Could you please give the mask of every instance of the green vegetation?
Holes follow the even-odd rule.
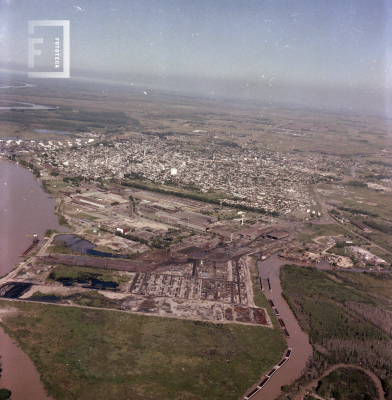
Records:
[[[327,250],[327,253],[342,256],[349,257],[353,263],[353,267],[355,268],[359,268],[363,265],[361,263],[360,265],[358,260],[355,256],[353,252],[346,248],[346,247],[351,245],[349,244],[344,244],[347,245],[346,246],[338,246],[339,242],[338,244]]]
[[[0,391],[0,400],[6,400],[10,398],[11,394],[11,393],[8,389],[4,388],[1,388]],[[1,376],[2,368],[0,363],[0,378]]]
[[[52,243],[59,243],[57,244],[52,244],[47,248],[48,253],[53,254],[81,254],[76,252],[70,248],[64,242],[60,243],[55,241]]]
[[[66,214],[74,218],[76,218],[88,220],[93,221],[99,219],[99,218],[86,213],[81,212],[79,213],[72,213],[67,211],[73,209],[69,207],[66,207]],[[75,211],[74,208],[73,210]]]
[[[364,371],[354,368],[340,368],[333,371],[327,376],[321,379],[316,390],[316,394],[324,398],[333,398],[336,400],[355,400],[359,399],[368,400],[372,400],[378,398],[377,390],[371,378]]]
[[[63,182],[68,183],[72,183],[74,185],[79,187],[82,180],[83,181],[85,178],[82,176],[76,176],[74,177],[63,177]]]
[[[68,223],[66,218],[62,215],[59,215],[58,217],[58,221],[61,226],[63,226],[71,228],[71,227]]]
[[[319,225],[320,224],[305,223],[303,227],[307,230],[303,233],[299,234],[298,238],[301,242],[305,242],[305,243],[309,242],[314,238],[324,236],[335,236],[348,237],[351,241],[354,237],[354,235],[350,233],[343,228],[337,225],[333,224]]]
[[[58,231],[50,229],[47,229],[45,232],[44,236],[49,238],[53,233],[57,233]]]
[[[32,170],[35,177],[39,178],[41,176],[40,171],[39,169],[35,168],[33,164],[28,162],[21,158],[18,159],[18,160],[20,164],[24,165],[25,166],[31,170]]]
[[[118,399],[129,398],[137,400],[154,399],[209,400],[236,399],[260,377],[261,373],[277,363],[285,347],[285,342],[273,329],[235,324],[215,324],[205,322],[154,317],[124,313],[18,302],[2,302],[0,306],[17,308],[22,312],[4,317],[1,323],[19,343],[35,364],[48,391],[56,399]]]
[[[363,188],[367,188],[367,184],[359,181],[353,180],[354,181],[350,181],[344,184],[347,186],[350,186]]]
[[[54,293],[42,293],[38,291],[32,294],[29,298],[30,301],[47,302],[54,304],[68,304],[71,302],[74,304],[85,307],[90,307],[111,309],[115,310],[117,309],[121,309],[120,305],[121,303],[115,300],[113,300],[95,291],[86,291],[78,293],[74,293],[69,295]]]
[[[98,246],[94,247],[94,251],[97,251],[106,253],[110,253],[115,254],[113,253],[118,253],[119,250],[117,248],[116,250],[110,247],[102,245],[96,245]]]
[[[347,207],[341,206],[336,207],[340,210],[348,212],[352,214],[360,215],[358,214],[367,215],[373,217],[378,217],[378,214],[370,212],[366,210],[357,208]]]
[[[7,390],[9,389],[2,388],[4,389],[0,389],[0,400],[6,400],[10,398],[11,396],[11,391]]]
[[[392,256],[389,254],[381,250],[377,247],[372,246],[367,249],[371,252],[371,253],[376,255],[381,258],[385,260],[389,263],[392,264]]]
[[[376,230],[374,230],[370,233],[363,233],[363,236],[367,238],[370,241],[380,246],[387,251],[392,252],[392,244],[389,233],[384,233],[380,231]]]
[[[95,112],[80,110],[76,113],[71,109],[64,108],[60,109],[52,110],[42,110],[35,112],[37,110],[26,110],[22,113],[11,110],[6,112],[2,113],[2,122],[16,123],[28,127],[34,124],[39,124],[44,126],[44,128],[49,130],[66,129],[69,131],[83,132],[90,131],[89,127],[95,127],[98,123],[100,127],[105,127],[110,130],[116,132],[118,128],[132,125],[136,126],[140,124],[138,120],[127,116],[124,112],[116,111],[106,111],[100,110]]]
[[[114,309],[120,309],[120,303],[117,301],[109,298],[94,290],[89,292],[79,293],[74,294],[63,298],[65,300],[70,300],[74,303],[80,306],[89,307],[103,308]]]
[[[256,262],[255,267],[251,273],[251,278],[253,286],[254,302],[256,306],[261,308],[265,308],[268,314],[273,326],[277,331],[277,336],[281,336],[283,339],[283,334],[280,329],[276,318],[266,298],[261,290],[260,285],[257,281],[257,273]]]
[[[376,221],[370,220],[363,220],[362,222],[372,228],[384,233],[391,234],[392,232],[392,226],[390,225],[383,224]]]
[[[135,181],[121,181],[122,186],[134,187],[140,189],[147,190],[168,195],[177,196],[177,197],[186,198],[197,201],[210,203],[218,205],[220,204],[220,200],[215,196],[199,194],[188,192],[172,190],[168,190],[157,186],[158,185],[150,185],[145,182]],[[238,204],[229,204],[225,202],[221,204],[234,208],[242,210],[258,212],[259,213],[265,214],[267,211],[261,208],[256,208],[249,206]],[[275,211],[270,214],[276,216],[280,214]],[[139,175],[137,178],[142,179]],[[130,177],[130,175],[127,176]]]
[[[303,329],[309,334],[310,340],[315,349],[314,355],[305,374],[295,385],[303,384],[308,379],[316,379],[328,366],[340,363],[360,365],[373,372],[381,378],[387,391],[387,400],[392,399],[392,344],[391,301],[392,277],[388,275],[368,273],[361,274],[345,272],[323,272],[311,267],[301,267],[294,265],[285,265],[281,271],[283,294]]]
[[[129,276],[124,274],[124,275],[115,271],[109,271],[104,269],[83,267],[62,265],[58,265],[51,271],[48,277],[49,280],[58,281],[60,282],[65,281],[91,281],[91,279],[95,279],[104,282],[114,282],[118,284],[127,283],[129,280]]]
[[[368,161],[369,164],[385,166],[386,167],[392,167],[392,163],[383,161],[376,161],[372,160],[374,161]]]
[[[148,245],[148,240],[141,238],[137,237],[139,236],[128,234],[122,234],[121,232],[117,231],[115,233],[116,236],[119,236],[129,240],[139,242],[142,244]],[[103,230],[102,227],[101,230]]]

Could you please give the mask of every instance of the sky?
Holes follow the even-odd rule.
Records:
[[[391,98],[392,80],[392,0],[266,0],[196,0],[6,0],[0,0],[0,66],[3,71],[18,71],[27,77],[28,37],[28,20],[69,20],[71,29],[71,78],[90,78],[138,84],[156,88],[166,88],[214,96],[228,96],[319,107],[377,111],[392,116]]]

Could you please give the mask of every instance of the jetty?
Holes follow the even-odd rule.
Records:
[[[27,256],[29,252],[37,246],[39,241],[38,236],[39,235],[34,235],[33,241],[31,245],[22,253],[21,257],[23,257]]]

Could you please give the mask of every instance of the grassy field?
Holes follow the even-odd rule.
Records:
[[[41,302],[57,303],[62,304],[68,304],[70,300],[74,304],[85,307],[103,308],[116,310],[121,308],[121,303],[113,299],[110,299],[97,291],[93,290],[91,291],[87,291],[80,293],[66,294],[46,293],[42,293],[39,291],[34,292],[29,298],[29,300]]]
[[[50,254],[81,254],[74,251],[64,244],[60,244],[56,245],[51,245],[47,248],[47,252]]]
[[[68,187],[70,187],[70,184],[59,180],[52,180],[42,179],[46,182],[47,182],[46,190],[51,193],[53,194],[57,194],[65,188]],[[56,187],[53,186],[55,185]]]
[[[119,251],[118,249],[114,249],[110,247],[102,245],[98,245],[93,249],[96,251],[110,253],[118,253]]]
[[[392,218],[392,194],[389,192],[382,192],[366,188],[350,186],[345,186],[344,193],[339,189],[334,188],[334,185],[322,185],[321,187],[329,192],[329,194],[325,193],[321,195],[323,201],[327,203],[335,203],[339,207],[343,207],[360,210],[376,214],[381,220],[390,221]],[[385,184],[382,181],[376,183]]]
[[[261,373],[277,363],[286,346],[285,342],[275,329],[229,324],[215,324],[203,322],[168,319],[114,312],[47,305],[0,301],[0,307],[15,307],[21,312],[3,317],[2,324],[10,335],[15,338],[37,366],[46,387],[54,399],[141,399],[204,399],[236,399],[260,377]]]
[[[330,224],[322,225],[311,223],[304,223],[305,232],[298,235],[298,239],[302,242],[310,242],[312,239],[323,236],[337,236],[341,235],[351,239],[355,236],[348,232],[344,229],[340,227],[335,224]]]
[[[392,256],[388,254],[376,247],[372,246],[368,248],[369,251],[374,254],[385,260],[391,264],[392,264]]]
[[[116,271],[109,271],[104,269],[94,268],[90,268],[74,266],[58,265],[51,272],[48,279],[53,281],[76,280],[90,280],[92,277],[103,282],[115,282],[119,284],[126,283],[130,280],[129,276]]]
[[[387,251],[392,252],[392,244],[391,235],[380,232],[376,231],[378,230],[373,230],[372,233],[368,233],[364,234],[363,235],[374,243],[379,245]]]

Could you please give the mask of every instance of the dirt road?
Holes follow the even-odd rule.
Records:
[[[322,376],[316,380],[315,380],[305,387],[302,390],[295,398],[295,400],[299,400],[312,388],[317,387],[318,381],[329,374],[336,369],[344,367],[350,367],[359,369],[367,373],[374,383],[377,389],[379,396],[379,400],[385,400],[384,393],[380,379],[376,375],[369,371],[361,367],[355,365],[345,364],[338,364],[326,370]]]

